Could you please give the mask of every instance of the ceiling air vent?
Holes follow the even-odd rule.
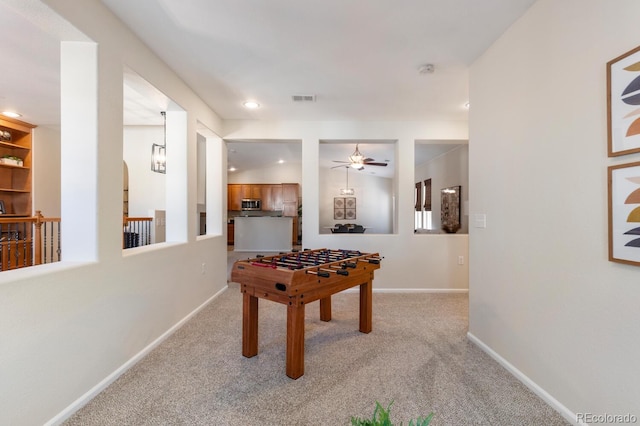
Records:
[[[295,102],[315,102],[315,95],[293,95],[291,99]]]

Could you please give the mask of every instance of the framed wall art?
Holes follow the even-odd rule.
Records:
[[[608,222],[609,234],[609,260],[612,261],[640,266],[640,162],[610,166],[608,170],[608,191],[609,195],[608,206],[609,218]]]
[[[607,63],[607,101],[608,153],[609,157],[640,152],[640,46],[614,59]]]
[[[441,228],[448,233],[456,233],[461,227],[461,205],[460,201],[461,193],[461,186],[453,186],[441,190]]]
[[[356,197],[334,197],[334,220],[352,220],[356,219]]]

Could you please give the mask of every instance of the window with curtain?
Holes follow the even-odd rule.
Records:
[[[414,209],[415,207],[414,220],[414,229],[418,229],[422,228],[422,182],[417,182],[415,185],[414,198],[415,204]]]
[[[431,179],[428,179],[424,181],[424,211],[432,211],[432,207],[431,184]]]
[[[422,228],[427,229],[432,229],[432,190],[431,179],[425,179],[423,187],[423,195],[424,203],[422,207],[422,213],[421,211],[422,221],[421,219]]]

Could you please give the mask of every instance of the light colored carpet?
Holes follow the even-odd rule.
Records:
[[[68,425],[349,425],[351,416],[371,417],[377,400],[385,406],[392,401],[391,418],[397,425],[433,411],[436,415],[432,425],[565,425],[569,423],[466,338],[467,327],[468,297],[464,294],[373,294],[373,331],[369,334],[358,333],[358,293],[343,293],[333,296],[333,318],[331,322],[320,322],[317,302],[306,308],[305,375],[295,381],[285,376],[286,307],[260,299],[259,355],[250,359],[241,355],[242,300],[238,283],[229,283],[229,289],[67,421]]]

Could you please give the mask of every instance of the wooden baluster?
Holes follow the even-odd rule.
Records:
[[[59,220],[57,223],[57,261],[61,261],[61,223]]]
[[[34,264],[38,265],[42,264],[42,243],[43,245],[42,238],[42,227],[44,216],[42,215],[40,210],[36,211],[35,231],[34,252],[35,252],[34,257],[35,261]]]

